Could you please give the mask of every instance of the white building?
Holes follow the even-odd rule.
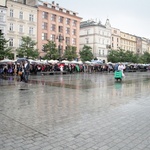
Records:
[[[20,45],[22,42],[21,40],[23,36],[28,36],[32,38],[32,40],[37,41],[37,8],[32,6],[27,5],[26,2],[28,1],[24,0],[22,4],[20,1],[14,0],[7,0],[7,34],[7,38],[9,41],[9,46],[13,48],[14,55],[14,59],[16,59],[16,50]]]
[[[1,31],[4,35],[5,37],[7,33],[7,29],[6,18],[7,11],[6,4],[5,0],[1,1],[0,2],[0,29]]]
[[[80,27],[80,51],[81,51],[84,45],[90,46],[92,48],[92,52],[94,56],[95,57],[100,60],[104,60],[107,61],[107,56],[108,52],[111,47],[111,26],[109,20],[110,19],[107,19],[105,25],[102,25],[100,21],[98,22],[97,22],[93,20],[89,20],[81,22]]]

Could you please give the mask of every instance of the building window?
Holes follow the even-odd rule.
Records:
[[[48,23],[44,22],[42,24],[42,29],[48,30],[47,29],[47,24]]]
[[[19,32],[22,33],[23,33],[23,25],[19,25]]]
[[[18,41],[19,45],[20,46],[23,44],[22,39],[19,39],[19,43]]]
[[[66,44],[69,45],[70,45],[70,37],[66,37]]]
[[[67,27],[66,30],[66,34],[70,34],[70,28]]]
[[[119,39],[117,37],[117,42],[119,42]]]
[[[76,35],[76,29],[73,29],[73,33],[71,34]]]
[[[43,12],[42,15],[43,20],[44,19],[48,19],[48,12]]]
[[[59,11],[63,12],[63,9],[59,8]]]
[[[89,30],[85,31],[88,32],[86,34],[88,35],[89,34]]]
[[[4,16],[0,15],[0,22],[3,22],[4,20]]]
[[[99,56],[101,56],[101,50],[99,48]]]
[[[55,41],[55,35],[53,33],[50,37],[50,39],[51,41]]]
[[[52,14],[51,17],[51,21],[56,21],[56,15]]]
[[[102,54],[104,57],[104,50],[102,50]]]
[[[63,23],[63,17],[61,16],[59,16],[59,21],[58,19],[59,23]]]
[[[14,10],[10,9],[10,17],[13,17],[13,11]]]
[[[33,27],[29,27],[29,34],[32,35],[33,35]]]
[[[20,12],[19,15],[19,19],[23,19],[23,12]]]
[[[9,31],[13,31],[13,23],[10,23]]]
[[[47,33],[42,33],[42,40],[47,40]]]
[[[45,3],[43,3],[43,6],[47,7],[47,4]]]
[[[4,27],[0,27],[1,33],[4,33]]]
[[[89,42],[89,38],[86,38],[85,41],[86,44],[90,43]]]
[[[112,42],[112,47],[113,49],[114,45]]]
[[[77,22],[76,20],[73,20],[72,24],[74,25],[72,26],[76,26]]]
[[[70,19],[68,18],[66,18],[66,24],[69,25],[70,25]]]
[[[76,39],[74,38],[72,38],[72,44],[75,45],[76,45]]]
[[[56,26],[57,25],[53,24],[51,26],[51,31],[55,31],[56,30]]]
[[[63,26],[59,26],[59,29],[58,29],[60,33],[63,33]]]
[[[33,21],[32,22],[34,21],[34,16],[31,14],[29,14],[29,21]]]
[[[9,41],[9,46],[13,46],[13,38],[10,38]]]

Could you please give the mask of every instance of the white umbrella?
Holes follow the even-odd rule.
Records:
[[[70,62],[67,60],[63,60],[62,63],[68,64]]]
[[[6,59],[0,61],[2,63],[14,63],[14,60]]]
[[[85,61],[86,64],[91,64],[91,62],[89,61]]]
[[[79,64],[83,64],[83,62],[81,61],[76,62]]]
[[[77,64],[77,61],[74,60],[69,63],[76,64]]]

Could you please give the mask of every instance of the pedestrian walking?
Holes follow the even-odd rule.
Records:
[[[28,78],[30,69],[30,65],[28,61],[26,60],[25,59],[24,68],[24,79],[26,83],[28,82]]]

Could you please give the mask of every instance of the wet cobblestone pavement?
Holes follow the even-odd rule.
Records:
[[[0,79],[0,150],[150,150],[150,72],[141,72],[139,73],[125,73],[126,75],[122,82],[116,82],[113,77],[113,73],[107,74],[102,74],[98,73],[94,74],[77,74],[34,76],[29,77],[29,83],[19,82],[17,77],[8,77],[7,80]]]

